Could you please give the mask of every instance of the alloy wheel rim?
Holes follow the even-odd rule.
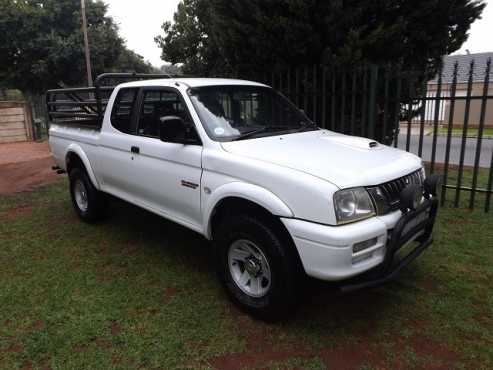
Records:
[[[246,294],[252,297],[259,298],[265,296],[269,291],[271,284],[271,270],[267,259],[264,254],[256,244],[246,239],[240,239],[232,243],[229,248],[228,255],[228,263],[230,275],[237,286]]]
[[[75,183],[74,188],[74,194],[76,203],[79,209],[84,212],[87,211],[88,207],[88,199],[87,192],[86,188],[84,184],[81,180],[77,180]]]

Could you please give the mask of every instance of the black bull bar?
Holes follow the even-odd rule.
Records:
[[[403,215],[396,224],[387,243],[385,257],[383,262],[373,269],[355,278],[351,279],[339,288],[344,293],[351,292],[362,289],[375,287],[383,284],[395,279],[403,269],[415,259],[426,249],[433,243],[432,233],[438,209],[438,201],[437,197],[426,199],[414,210],[410,210],[403,214]],[[413,238],[420,244],[404,257],[396,261],[396,253]]]

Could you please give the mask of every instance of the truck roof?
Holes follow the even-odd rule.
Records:
[[[175,84],[176,82],[184,84],[190,87],[214,86],[221,85],[238,85],[261,86],[267,86],[261,83],[252,81],[235,79],[213,78],[170,78],[166,79],[156,79],[141,81],[135,81],[121,84],[120,87],[128,87],[151,86],[170,86]]]

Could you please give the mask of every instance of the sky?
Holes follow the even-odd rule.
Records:
[[[147,60],[157,67],[165,63],[160,59],[161,50],[154,41],[154,37],[162,33],[161,25],[166,21],[172,21],[174,13],[180,0],[104,0],[105,3],[109,5],[109,13],[120,27],[120,34],[127,42],[127,47],[132,50],[141,55]]]
[[[162,33],[161,25],[165,21],[172,21],[174,13],[180,0],[104,0],[109,6],[109,13],[120,27],[120,34],[126,39],[128,47],[141,55],[155,66],[158,67],[165,63],[160,59],[161,51],[154,41],[154,37]],[[493,29],[493,0],[486,0],[487,5],[483,13],[483,18],[475,22],[472,26],[469,33],[469,38],[459,51],[454,54],[465,54],[468,49],[471,53],[488,52],[493,51],[493,43],[491,40]]]

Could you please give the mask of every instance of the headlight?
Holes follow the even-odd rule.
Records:
[[[352,222],[370,217],[375,215],[374,207],[369,195],[365,188],[353,188],[351,189],[346,189],[338,191],[334,195],[334,205],[338,224],[342,224]]]

